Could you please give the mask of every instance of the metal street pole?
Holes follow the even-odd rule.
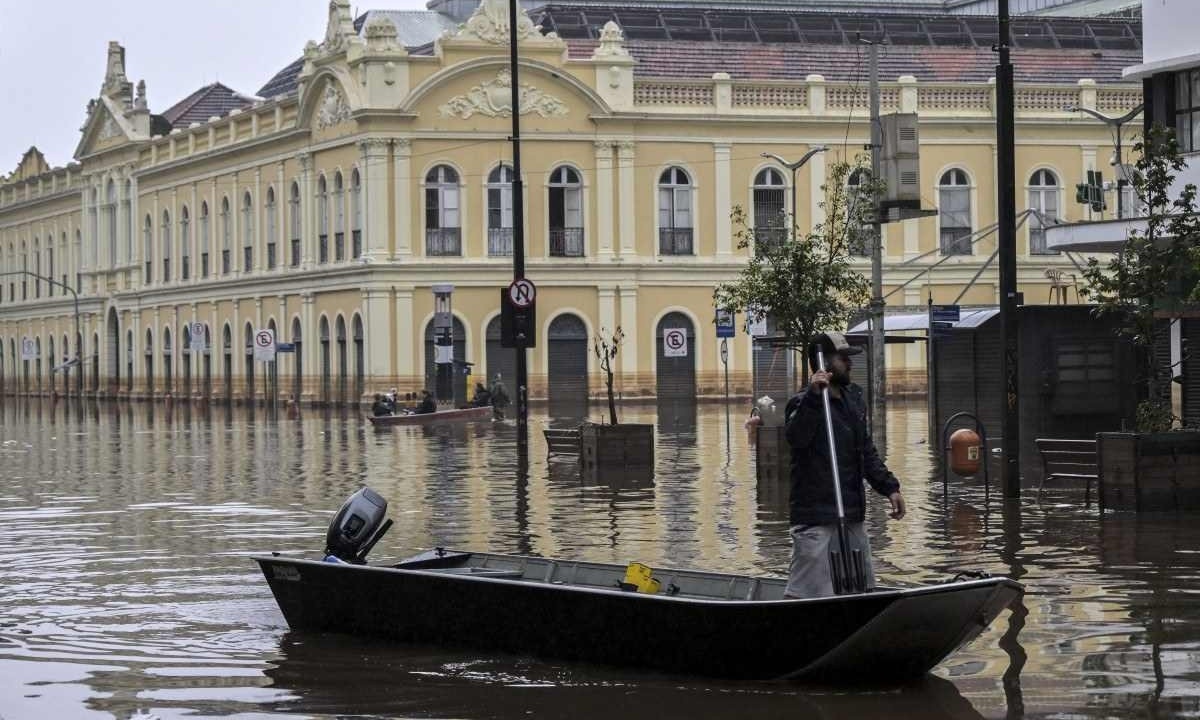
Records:
[[[882,249],[882,226],[880,214],[879,198],[873,192],[872,197],[871,261],[872,265],[872,298],[870,302],[871,352],[871,433],[876,444],[886,452],[886,371],[885,302],[883,298]],[[881,152],[880,95],[878,73],[878,43],[872,42],[869,46],[869,71],[871,170],[872,181],[877,180],[880,175]]]
[[[1124,219],[1123,188],[1126,184],[1122,147],[1122,126],[1134,118],[1144,110],[1144,104],[1140,104],[1124,115],[1117,117],[1106,116],[1092,109],[1076,106],[1070,106],[1065,109],[1069,112],[1080,112],[1090,115],[1114,129],[1115,154],[1116,154],[1117,219]]]
[[[82,340],[80,324],[79,301],[77,291],[64,283],[55,280],[29,271],[9,271],[0,273],[0,277],[19,275],[31,277],[62,288],[73,295],[75,337],[76,382],[78,395],[82,395],[83,388],[82,365],[82,360],[79,346]]]
[[[511,91],[513,178],[512,186],[513,222],[513,281],[525,278],[523,191],[520,146],[520,84],[519,80],[517,27],[519,10],[518,0],[509,0],[509,36]],[[519,460],[527,458],[528,446],[528,382],[527,351],[523,344],[516,348],[517,440]]]
[[[1002,459],[1001,478],[1004,497],[1010,499],[1020,498],[1020,435],[1018,381],[1019,376],[1016,251],[1014,88],[1013,68],[1010,59],[1010,24],[1008,0],[998,0],[998,43],[999,63],[996,68],[997,105],[998,211],[998,243],[1002,353],[1001,364],[1004,387],[1004,405],[1002,417]]]
[[[731,445],[731,424],[729,404],[729,384],[728,361],[728,342],[727,338],[722,338],[720,349],[720,357],[724,367],[724,381],[726,432],[727,450]]]

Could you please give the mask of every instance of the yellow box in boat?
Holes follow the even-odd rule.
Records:
[[[654,594],[659,592],[661,588],[661,582],[652,577],[653,570],[649,566],[636,562],[632,562],[627,567],[625,577],[623,582],[636,588],[637,592],[648,593]]]

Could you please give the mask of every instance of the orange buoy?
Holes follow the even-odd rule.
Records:
[[[974,430],[964,428],[956,431],[951,435],[949,441],[951,470],[956,474],[963,477],[972,477],[979,472],[982,459],[982,445],[980,437]]]

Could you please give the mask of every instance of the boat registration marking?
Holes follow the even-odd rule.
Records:
[[[276,565],[272,567],[273,579],[294,582],[299,582],[301,578],[299,570],[292,566]]]

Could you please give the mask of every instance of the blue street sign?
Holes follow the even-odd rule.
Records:
[[[288,343],[276,342],[276,353],[295,352],[296,348],[294,343]]]
[[[718,309],[716,312],[716,338],[734,338],[736,333],[735,326],[735,318],[733,312],[726,310]]]
[[[960,319],[960,306],[956,305],[932,305],[930,313],[932,322],[937,323],[957,323]]]

